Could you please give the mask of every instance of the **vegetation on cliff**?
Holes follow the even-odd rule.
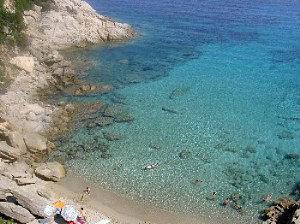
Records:
[[[23,12],[31,8],[33,4],[33,0],[17,0],[14,2],[15,8],[14,12],[11,12],[5,9],[4,4],[4,0],[0,0],[0,43],[8,43],[13,45],[17,44],[18,45],[24,46],[26,42],[26,38],[23,32],[21,31],[24,29]]]
[[[0,224],[14,224],[14,221],[12,220],[7,220],[0,217]]]

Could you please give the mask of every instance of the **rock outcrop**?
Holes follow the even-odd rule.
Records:
[[[0,158],[11,161],[15,161],[19,158],[24,154],[27,152],[21,149],[17,148],[15,148],[10,146],[4,141],[0,141]]]
[[[16,66],[20,69],[25,71],[29,73],[32,73],[34,69],[34,58],[31,56],[17,56],[13,58],[10,61],[11,64]]]
[[[26,133],[24,136],[24,138],[25,144],[30,153],[40,153],[44,154],[46,152],[47,148],[47,142],[46,138],[36,133]]]
[[[286,198],[281,198],[273,202],[272,206],[271,206],[264,211],[264,217],[263,217],[266,221],[262,222],[265,224],[283,224],[290,223],[294,224],[299,223],[299,213],[298,211],[300,206],[300,202],[298,200],[298,202],[292,199]]]
[[[0,213],[4,214],[8,217],[10,217],[22,223],[27,223],[36,219],[36,217],[44,217],[44,210],[45,206],[51,204],[51,201],[39,195],[38,192],[44,191],[46,182],[43,181],[34,176],[34,171],[29,165],[24,162],[15,162],[10,164],[4,163],[1,159],[0,162]],[[25,184],[21,184],[19,183],[30,182],[31,179],[35,183]]]
[[[13,219],[21,223],[28,223],[36,219],[35,218],[27,209],[13,203],[7,202],[0,202],[0,214],[4,214],[4,215]]]
[[[83,46],[89,43],[97,43],[107,41],[128,39],[134,35],[132,28],[128,24],[118,23],[107,17],[99,15],[89,4],[81,0],[54,0],[50,10],[45,12],[42,12],[40,7],[36,7],[32,10],[25,13],[25,21],[28,26],[27,33],[32,39],[32,45],[38,47],[43,46],[43,48],[48,47],[52,49],[60,49],[72,46]]]
[[[35,174],[39,177],[43,179],[56,182],[65,177],[65,170],[63,166],[60,163],[56,162],[47,162],[49,163],[45,163],[39,166],[35,169]]]
[[[292,224],[300,224],[300,208],[296,210],[292,220]]]
[[[10,192],[19,204],[25,208],[33,214],[39,217],[45,217],[44,210],[45,206],[51,204],[51,202],[44,198],[38,195],[34,190],[28,191],[23,190],[19,189],[15,189],[17,190],[11,190]]]
[[[84,46],[90,43],[123,40],[131,37],[135,34],[129,25],[116,22],[107,17],[101,16],[87,3],[81,0],[52,0],[47,10],[35,5],[32,10],[24,12],[25,32],[28,36],[29,46],[24,51],[16,47],[14,48],[5,47],[5,55],[1,53],[0,57],[5,63],[7,73],[11,79],[11,85],[7,87],[6,92],[0,95],[0,213],[12,218],[21,223],[28,223],[33,221],[37,218],[44,217],[44,207],[59,199],[54,195],[48,192],[50,181],[58,181],[65,176],[64,166],[56,162],[40,164],[34,169],[31,162],[39,156],[48,153],[51,148],[51,144],[45,136],[55,119],[63,125],[56,127],[58,133],[63,133],[66,129],[65,125],[69,120],[68,116],[74,109],[66,106],[62,116],[55,116],[61,113],[60,109],[55,106],[44,103],[38,100],[39,91],[54,86],[57,90],[61,90],[77,82],[74,69],[71,62],[67,60],[57,51],[74,46]],[[111,90],[111,86],[105,84],[100,86],[84,85],[79,90],[79,95],[95,92],[106,92]],[[5,8],[10,11],[14,10],[15,0],[4,0]]]
[[[16,131],[12,131],[7,133],[7,140],[6,140],[9,146],[10,145],[12,147],[19,148],[25,151],[26,149],[26,147],[23,136],[18,132]]]

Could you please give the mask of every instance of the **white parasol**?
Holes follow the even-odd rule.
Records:
[[[77,218],[79,214],[77,210],[77,208],[76,210],[73,206],[69,205],[64,206],[61,212],[61,215],[64,219],[66,221],[76,221]]]
[[[56,208],[54,206],[50,205],[46,205],[45,210],[44,208],[44,213],[48,218],[54,216],[56,211]]]

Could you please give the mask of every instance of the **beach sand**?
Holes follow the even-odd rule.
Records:
[[[186,224],[223,224],[246,223],[232,217],[226,209],[218,215],[214,212],[211,211],[211,216],[208,210],[205,217],[196,217],[190,214],[181,214],[162,210],[162,209],[147,205],[142,202],[138,202],[134,201],[112,192],[102,189],[100,186],[74,174],[68,173],[67,177],[57,184],[49,183],[52,190],[62,199],[71,199],[75,202],[82,205],[86,210],[89,223],[96,223],[100,220],[106,218],[110,219],[113,224]],[[80,199],[86,187],[91,187],[91,194],[84,197],[84,201],[80,203]],[[259,223],[257,220],[250,223]]]

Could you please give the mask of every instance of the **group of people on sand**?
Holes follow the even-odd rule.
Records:
[[[44,219],[39,220],[39,223],[44,224],[57,223],[78,224],[86,224],[87,222],[87,218],[86,213],[83,207],[82,208],[81,206],[79,210],[74,207],[75,206],[69,205],[65,205],[65,203],[64,202],[59,200],[45,207],[44,211],[46,218]],[[86,196],[90,195],[91,190],[88,186],[83,192],[82,196],[81,194],[80,203],[81,201],[82,203]]]

